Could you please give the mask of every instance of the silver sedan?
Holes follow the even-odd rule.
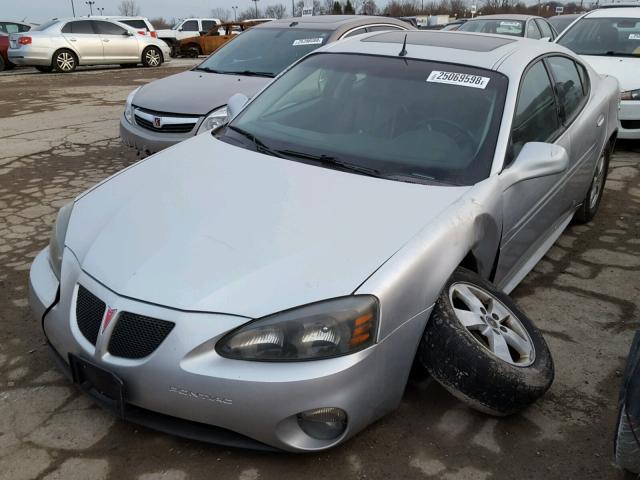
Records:
[[[576,55],[556,44],[508,37],[450,32],[390,32],[365,35],[323,47],[296,63],[250,101],[238,94],[228,101],[231,122],[142,161],[89,190],[60,211],[49,246],[36,257],[30,272],[30,303],[64,372],[93,398],[126,419],[174,433],[225,444],[312,452],[338,445],[399,405],[412,365],[420,365],[459,398],[483,412],[501,416],[521,410],[545,393],[554,378],[553,361],[542,334],[507,295],[544,255],[570,221],[589,222],[598,211],[617,128],[618,86],[615,79],[598,75]]]
[[[164,42],[147,35],[141,35],[137,31],[122,23],[103,19],[99,20],[76,18],[72,19],[54,20],[34,28],[28,32],[11,34],[8,58],[13,64],[24,66],[33,66],[44,72],[52,71],[67,73],[74,71],[78,65],[118,64],[122,65],[141,64],[147,67],[157,67],[166,61],[170,61],[170,49]]]

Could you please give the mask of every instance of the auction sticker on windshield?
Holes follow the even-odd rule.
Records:
[[[323,43],[323,38],[309,38],[305,39],[298,39],[293,42],[293,46],[315,45],[319,45]]]
[[[485,89],[489,82],[490,78],[482,76],[452,72],[438,71],[433,70],[426,81],[434,83],[440,83]]]
[[[630,34],[628,38],[630,40],[640,40],[640,34]]]

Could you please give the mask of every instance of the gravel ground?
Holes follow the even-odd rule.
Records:
[[[137,160],[136,153],[122,146],[118,138],[118,121],[127,93],[140,84],[180,71],[193,63],[183,60],[159,69],[90,69],[70,75],[37,75],[24,71],[0,74],[0,251],[0,479],[148,479],[226,478],[244,480],[294,478],[495,479],[621,479],[626,477],[612,465],[612,445],[617,393],[626,354],[635,330],[640,329],[640,143],[620,142],[613,158],[601,210],[592,225],[571,227],[512,295],[543,331],[550,345],[556,363],[556,381],[547,396],[522,414],[498,420],[470,411],[433,382],[410,382],[400,408],[339,448],[323,453],[304,455],[256,453],[187,441],[121,422],[93,405],[54,369],[38,323],[30,317],[27,299],[28,268],[35,254],[47,244],[56,210],[83,190]]]

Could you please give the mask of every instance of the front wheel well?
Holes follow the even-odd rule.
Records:
[[[478,263],[472,251],[470,250],[458,266],[466,269],[472,271],[477,274],[479,273]]]

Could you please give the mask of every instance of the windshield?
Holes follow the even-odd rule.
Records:
[[[298,59],[326,43],[332,31],[299,29],[293,28],[253,28],[237,36],[199,65],[198,69],[205,70],[210,70],[220,73],[260,73],[266,76],[275,76]]]
[[[256,98],[221,134],[223,140],[286,158],[313,163],[319,163],[330,168],[338,162],[381,177],[420,183],[443,183],[469,185],[489,176],[508,80],[499,73],[464,66],[394,57],[324,53],[310,57],[293,68]]]
[[[485,19],[466,21],[459,29],[459,31],[509,35],[524,37],[524,22],[516,20]]]
[[[585,18],[575,23],[557,42],[579,54],[584,55],[640,56],[640,19],[626,18]]]
[[[552,17],[548,19],[549,23],[553,26],[558,33],[562,32],[578,17],[574,15],[563,15],[559,16]]]

